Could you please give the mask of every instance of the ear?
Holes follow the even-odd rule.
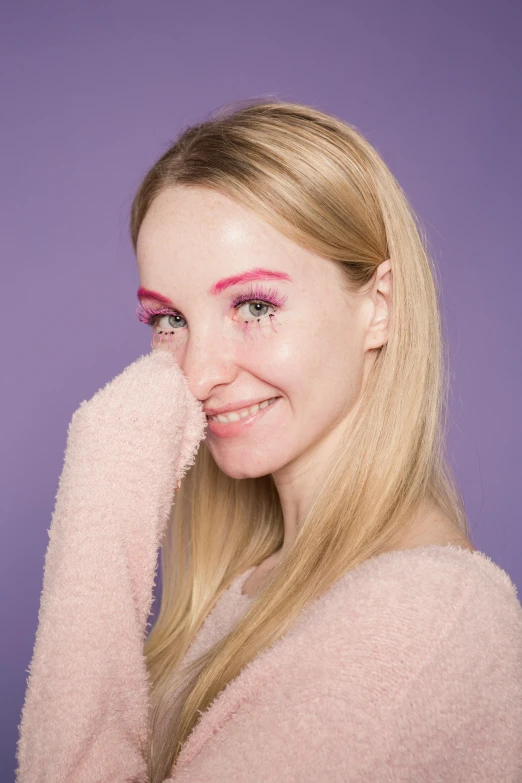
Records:
[[[386,259],[376,268],[370,289],[367,294],[373,304],[373,313],[367,329],[365,340],[365,351],[378,348],[385,344],[388,339],[390,314],[392,290],[392,264],[391,259]]]

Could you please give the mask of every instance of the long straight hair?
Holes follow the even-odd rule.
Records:
[[[299,245],[339,265],[346,290],[356,293],[371,281],[378,264],[391,257],[393,285],[388,343],[375,351],[375,361],[351,414],[350,425],[322,486],[318,490],[292,546],[234,628],[204,654],[180,668],[183,657],[210,610],[233,580],[283,547],[285,522],[272,476],[237,480],[222,473],[203,440],[194,463],[178,490],[161,552],[163,586],[159,616],[145,643],[144,653],[151,684],[151,735],[141,744],[150,783],[160,783],[171,775],[182,746],[202,714],[224,688],[258,654],[286,634],[306,606],[321,595],[350,570],[383,551],[407,527],[420,503],[428,497],[467,537],[469,533],[463,501],[445,456],[448,388],[447,358],[439,310],[439,284],[423,230],[400,186],[375,149],[354,126],[308,106],[271,99],[243,101],[221,109],[197,125],[186,128],[146,174],[134,198],[131,211],[131,237],[135,251],[141,223],[156,196],[167,188],[180,185],[213,188],[244,206]]]

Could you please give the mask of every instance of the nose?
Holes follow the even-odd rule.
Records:
[[[190,391],[198,400],[205,401],[210,395],[215,386],[230,384],[237,376],[238,371],[237,352],[237,343],[233,346],[234,340],[228,340],[217,330],[207,329],[203,332],[190,335],[179,357],[179,364],[187,378]]]

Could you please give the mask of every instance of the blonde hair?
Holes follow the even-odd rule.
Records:
[[[210,187],[242,204],[299,245],[339,264],[348,290],[357,292],[370,281],[379,263],[392,258],[393,291],[388,342],[379,349],[353,414],[353,421],[324,484],[301,523],[292,548],[273,571],[270,580],[232,630],[204,654],[180,670],[179,663],[219,596],[235,578],[282,548],[285,522],[272,476],[238,480],[223,474],[202,440],[195,463],[181,483],[161,551],[163,589],[159,616],[143,647],[151,683],[151,735],[142,746],[151,783],[159,783],[170,775],[182,746],[202,714],[225,687],[258,653],[286,634],[306,605],[320,596],[349,571],[380,552],[407,526],[422,500],[428,497],[468,536],[465,508],[444,453],[447,417],[447,365],[438,304],[436,272],[428,256],[426,239],[406,196],[378,153],[352,125],[308,106],[271,99],[238,102],[183,132],[144,177],[131,206],[131,236],[135,251],[140,226],[154,198],[166,188],[177,185]]]

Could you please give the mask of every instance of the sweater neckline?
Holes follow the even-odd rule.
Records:
[[[229,592],[248,602],[252,601],[253,597],[247,595],[242,593],[243,586],[249,577],[257,567],[256,565],[250,567],[247,571],[237,577],[232,583],[229,588]]]

